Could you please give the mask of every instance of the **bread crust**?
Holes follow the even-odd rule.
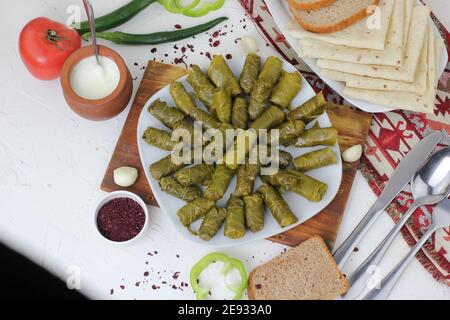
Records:
[[[336,24],[325,25],[319,26],[305,22],[300,16],[297,12],[297,9],[290,5],[289,8],[294,17],[299,24],[306,30],[317,33],[333,33],[344,29],[364,19],[372,14],[367,8],[363,9],[349,17]],[[379,5],[379,0],[373,0],[371,5]]]
[[[299,2],[296,0],[288,0],[289,5],[300,10],[309,11],[313,11],[321,9],[330,5],[337,1],[335,0],[316,0],[315,2],[311,3],[305,3]]]
[[[339,295],[345,294],[349,288],[349,284],[344,274],[340,270],[325,242],[322,237],[318,235],[315,235],[305,241],[307,241],[314,238],[319,240],[321,246],[322,246],[328,257],[333,263],[333,267],[339,275],[341,281],[343,286],[343,288]],[[247,295],[250,300],[257,300],[254,289],[255,288],[254,279],[254,275],[260,270],[258,269],[264,268],[265,264],[273,263],[273,260],[277,260],[277,256],[275,258],[264,264],[260,266],[253,269],[249,275],[248,280]]]

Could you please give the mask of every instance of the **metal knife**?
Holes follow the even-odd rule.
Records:
[[[444,137],[443,133],[439,131],[435,131],[427,136],[415,145],[401,161],[390,178],[383,191],[364,217],[355,229],[350,235],[334,253],[333,256],[340,268],[342,268],[352,253],[356,246],[366,234],[376,220],[387,206],[411,180],[419,167],[423,164],[439,141]]]

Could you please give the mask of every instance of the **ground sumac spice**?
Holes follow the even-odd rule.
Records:
[[[137,236],[142,229],[143,229],[146,217],[143,209],[139,203],[132,199],[123,197],[110,200],[101,207],[97,216],[97,223],[100,233],[105,237],[110,240],[118,242],[122,242],[130,240]]]

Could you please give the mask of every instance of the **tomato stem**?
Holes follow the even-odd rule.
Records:
[[[47,40],[51,42],[53,44],[60,49],[63,49],[59,46],[59,42],[63,40],[69,40],[65,37],[62,37],[57,34],[57,31],[50,29],[48,29],[47,32]]]

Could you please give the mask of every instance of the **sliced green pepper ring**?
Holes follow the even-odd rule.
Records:
[[[226,0],[217,0],[213,2],[205,2],[198,8],[195,7],[191,9],[184,11],[183,14],[190,17],[200,17],[205,15],[212,11],[220,9],[224,4]]]
[[[182,5],[181,0],[159,0],[159,3],[163,5],[167,11],[171,12],[172,13],[182,13],[188,10],[195,8],[200,2],[200,0],[192,0],[190,4],[186,5]]]
[[[212,253],[205,256],[192,267],[190,274],[190,280],[192,289],[195,291],[196,297],[199,300],[206,300],[209,292],[209,289],[201,287],[199,283],[199,278],[201,273],[211,264],[218,261],[223,262],[224,266],[221,272],[222,275],[227,276],[233,269],[237,269],[241,277],[241,285],[231,284],[227,285],[227,288],[231,291],[235,293],[234,300],[240,300],[244,292],[247,287],[248,278],[246,269],[243,263],[239,260],[230,257],[225,254],[221,253]]]

